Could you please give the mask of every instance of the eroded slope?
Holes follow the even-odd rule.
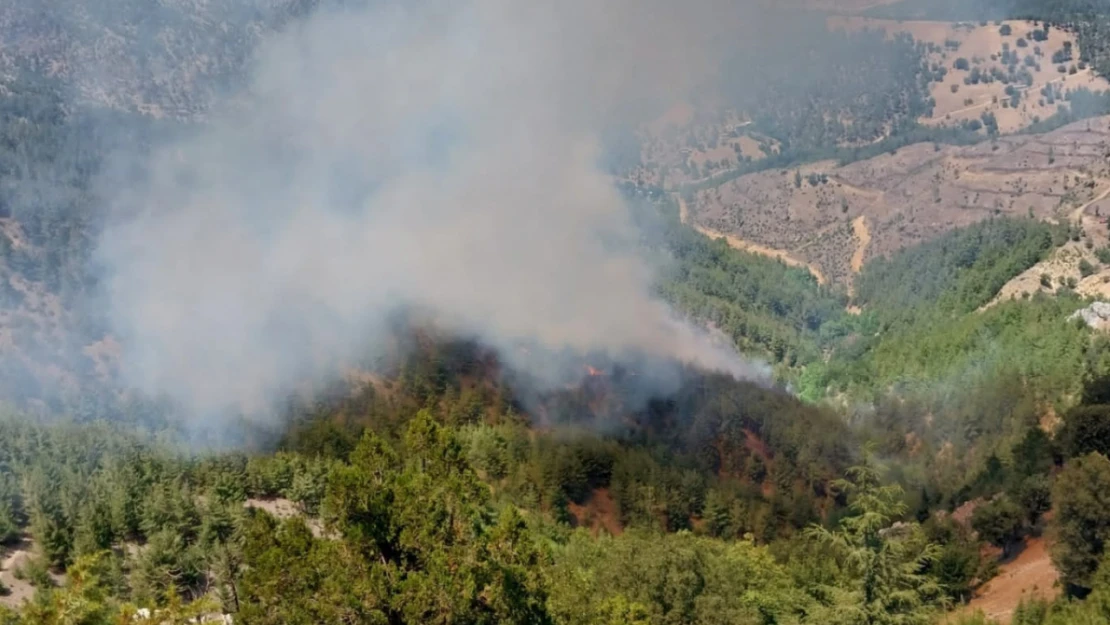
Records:
[[[720,186],[695,193],[689,207],[691,221],[707,228],[778,250],[817,266],[830,281],[848,285],[854,269],[871,257],[886,254],[933,237],[948,230],[1000,215],[1031,216],[1041,219],[1062,220],[1077,218],[1082,209],[1110,191],[1110,116],[1078,122],[1045,134],[1004,137],[969,147],[950,147],[929,143],[917,144],[868,160],[840,166],[832,162],[815,163],[793,170],[772,170],[746,175]],[[860,253],[860,230],[852,224],[863,217],[871,240]]]

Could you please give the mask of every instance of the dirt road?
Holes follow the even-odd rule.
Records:
[[[781,261],[790,266],[806,269],[812,274],[820,285],[826,284],[827,280],[823,273],[816,266],[793,256],[787,251],[773,248],[749,241],[702,226],[692,221],[687,204],[681,196],[676,193],[675,197],[679,204],[681,222],[689,226],[704,235],[714,239],[721,238],[725,239],[728,244],[735,249],[776,259]]]

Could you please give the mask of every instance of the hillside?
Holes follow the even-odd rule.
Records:
[[[1102,623],[1110,585],[1110,332],[1077,319],[1110,294],[1110,152],[1109,11],[1089,0],[1068,0],[1050,16],[1036,3],[986,0],[973,8],[952,0],[792,0],[786,3],[467,0],[402,4],[361,0],[65,0],[0,6],[0,625],[160,625],[213,622],[253,625],[998,625]]]
[[[1045,134],[1009,136],[965,147],[920,143],[866,160],[844,165],[828,162],[748,174],[720,186],[695,192],[689,206],[692,223],[784,252],[817,266],[833,283],[848,284],[854,274],[852,258],[859,253],[853,220],[864,219],[871,237],[863,260],[888,255],[902,248],[931,239],[947,230],[1002,215],[1070,222],[1110,190],[1110,170],[1105,161],[1110,148],[1110,118],[1102,117],[1073,123]]]
[[[137,2],[125,0],[95,4],[69,0],[49,3],[8,3],[0,9],[0,76],[9,76],[27,70],[44,73],[73,87],[79,102],[158,117],[189,119],[203,116],[217,102],[216,98],[242,80],[244,68],[253,51],[265,36],[320,4],[314,0],[263,0],[245,3],[228,0],[209,2]]]
[[[984,113],[994,115],[999,132],[1006,134],[1017,132],[1066,109],[1068,105],[1062,94],[1079,88],[1099,93],[1110,89],[1110,82],[1094,72],[1087,62],[1074,33],[1058,28],[1045,31],[1039,23],[1026,20],[999,20],[991,23],[887,20],[870,18],[832,16],[828,23],[830,29],[859,30],[880,30],[892,36],[896,33],[905,33],[931,46],[926,57],[931,65],[946,68],[944,77],[930,85],[930,95],[935,104],[931,114],[922,118],[922,123],[929,126],[957,126],[979,120]]]

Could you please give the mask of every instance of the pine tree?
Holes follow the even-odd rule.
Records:
[[[940,554],[938,546],[905,538],[921,531],[915,524],[891,528],[891,521],[905,514],[906,508],[901,487],[897,485],[882,485],[876,468],[868,456],[863,464],[849,469],[846,478],[834,483],[848,498],[851,515],[842,519],[839,530],[832,530],[814,525],[807,533],[809,537],[839,553],[839,564],[848,575],[854,600],[842,610],[858,614],[860,622],[870,625],[904,625],[929,623],[942,594],[939,585],[921,572]]]
[[[703,515],[707,530],[710,535],[716,537],[727,537],[732,525],[732,519],[730,514],[728,502],[726,502],[717,490],[710,490],[707,495]]]

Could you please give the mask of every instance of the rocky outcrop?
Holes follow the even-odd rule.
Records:
[[[1110,329],[1110,303],[1104,302],[1094,302],[1089,306],[1079,310],[1068,317],[1069,321],[1077,319],[1082,319],[1089,326],[1096,329],[1103,330]]]

